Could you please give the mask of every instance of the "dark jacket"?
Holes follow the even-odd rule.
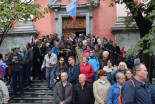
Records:
[[[150,91],[149,90],[146,86],[146,84],[140,82],[133,77],[132,78],[133,82],[134,80],[134,85],[130,80],[126,82],[125,83],[122,88],[121,93],[122,91],[122,104],[152,104]],[[134,86],[135,83],[135,88]]]
[[[112,85],[116,83],[116,74],[119,72],[121,72],[125,74],[124,71],[116,70],[113,75],[112,78],[111,83]]]
[[[57,77],[60,81],[60,77],[59,73],[66,72],[68,72],[68,67],[69,66],[65,65],[67,67],[59,69],[58,70],[58,65],[56,65],[54,69],[54,74],[53,72],[54,76],[54,79],[57,79]]]
[[[80,67],[78,65],[74,65],[73,69],[70,71],[68,69],[68,80],[71,84],[72,82],[72,85],[76,85],[78,82],[78,78],[80,71]],[[70,68],[69,67],[69,69],[70,69]]]
[[[38,63],[37,59],[38,60],[39,59],[40,61],[41,55],[41,51],[39,47],[38,46],[34,46],[33,49],[33,62],[36,63],[37,62]]]
[[[10,70],[13,71],[23,71],[23,66],[24,62],[22,56],[18,54],[16,55],[15,55],[12,53],[11,53],[8,58],[7,62],[5,63],[8,65],[10,65]],[[12,63],[12,61],[13,59],[18,60],[18,61],[17,65],[16,63]]]
[[[75,85],[74,89],[73,90],[73,104],[94,104],[94,103],[93,88],[91,84],[87,83],[86,82],[84,86],[82,87],[84,87],[83,91],[80,84]]]
[[[25,55],[24,60],[26,64],[32,64],[33,62],[33,48],[29,48],[31,49],[28,49]]]
[[[151,93],[152,101],[153,104],[155,104],[155,86],[153,85],[151,85],[150,81],[149,83],[148,81],[147,86],[149,89]]]
[[[67,82],[66,86],[65,87],[65,100],[63,100],[62,87],[62,82],[60,81],[57,83],[56,84],[54,88],[54,93],[53,94],[56,104],[60,104],[58,103],[63,102],[65,104],[71,104],[72,98],[72,92],[73,88],[71,83]]]

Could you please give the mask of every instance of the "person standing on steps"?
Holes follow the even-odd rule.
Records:
[[[8,65],[10,65],[11,75],[12,75],[13,87],[13,94],[11,98],[12,99],[14,99],[16,96],[17,85],[17,81],[20,81],[19,82],[20,89],[21,99],[24,99],[23,83],[23,66],[24,62],[21,55],[18,54],[20,50],[19,51],[19,46],[14,46],[13,49],[13,54],[12,52],[8,58],[7,62],[5,63]],[[18,77],[18,80],[17,79]]]
[[[45,67],[46,69],[46,77],[48,88],[54,87],[54,81],[53,83],[54,76],[53,72],[54,74],[54,67],[56,66],[57,62],[57,58],[56,54],[52,53],[51,48],[47,48],[47,53],[44,58],[42,66],[41,65],[41,69],[42,71]]]
[[[64,72],[62,73],[61,74],[61,81],[57,82],[55,86],[53,95],[55,100],[55,103],[58,104],[72,104],[72,92],[73,88],[72,84],[67,81],[68,76],[67,73],[68,72]]]
[[[75,64],[75,61],[74,56],[70,56],[68,59],[68,62],[70,66],[68,72],[68,80],[71,84],[72,83],[73,86],[77,84],[78,82],[78,78],[80,71],[80,67],[79,66]]]

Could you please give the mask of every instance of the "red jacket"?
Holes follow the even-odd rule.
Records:
[[[80,74],[85,74],[86,76],[86,82],[92,82],[92,78],[94,75],[95,74],[93,69],[92,65],[88,63],[84,66],[83,62],[82,64],[78,65],[80,66]]]

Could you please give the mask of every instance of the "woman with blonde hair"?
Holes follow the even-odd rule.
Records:
[[[118,68],[119,69],[115,71],[112,78],[111,83],[112,85],[116,83],[116,74],[119,72],[123,72],[121,73],[125,74],[125,71],[128,69],[126,63],[124,62],[120,62]]]
[[[111,85],[107,79],[107,72],[103,70],[100,70],[97,72],[98,80],[93,83],[93,91],[95,99],[95,104],[107,104],[107,100],[109,89],[111,86]]]

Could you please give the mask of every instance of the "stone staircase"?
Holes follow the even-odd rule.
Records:
[[[43,81],[37,80],[36,81],[32,81],[32,87],[28,89],[24,88],[24,97],[23,101],[20,97],[20,95],[19,88],[16,89],[18,89],[17,96],[17,97],[12,100],[10,100],[10,104],[55,104],[54,101],[53,94],[53,90],[52,90],[48,88],[47,89],[46,82],[47,81]],[[12,90],[13,92],[12,88],[10,90],[9,88],[10,97],[12,94]]]

